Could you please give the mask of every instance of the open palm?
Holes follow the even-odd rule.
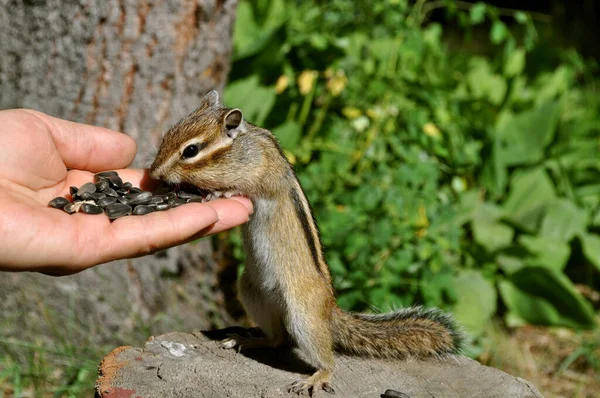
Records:
[[[70,186],[79,186],[92,180],[95,172],[115,169],[123,179],[148,190],[152,183],[143,169],[125,169],[133,160],[136,150],[135,142],[126,135],[102,128],[70,122],[29,110],[0,111],[0,270],[26,270],[58,275],[74,273],[95,265],[116,259],[140,256],[229,228],[247,221],[252,208],[250,201],[244,198],[223,199],[204,204],[193,203],[163,212],[157,212],[142,216],[123,217],[110,223],[108,217],[79,213],[72,215],[48,207],[48,201],[57,196],[67,196]]]

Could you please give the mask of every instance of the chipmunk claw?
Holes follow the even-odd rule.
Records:
[[[319,385],[319,383],[314,384],[306,380],[297,380],[286,387],[288,392],[306,396],[313,397],[317,394],[317,391],[322,390],[330,394],[335,394],[335,391],[328,382],[324,382]]]

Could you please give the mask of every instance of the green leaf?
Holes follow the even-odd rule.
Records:
[[[517,11],[516,13],[515,11],[514,17],[516,21],[522,24],[527,22],[529,18],[527,14],[528,13],[526,13],[522,11]]]
[[[524,48],[518,48],[509,54],[504,65],[504,75],[507,77],[513,77],[522,73],[524,69],[525,63],[525,57],[526,53]]]
[[[477,207],[471,224],[475,241],[484,247],[489,251],[492,252],[507,246],[512,242],[514,232],[512,228],[498,221],[502,214],[499,208],[489,203],[482,203]]]
[[[487,7],[485,3],[480,2],[478,3],[477,3],[471,8],[470,13],[470,20],[473,25],[479,24],[480,23],[484,21],[486,12],[486,7]]]
[[[501,296],[509,311],[505,318],[509,327],[519,326],[523,324],[522,320],[526,323],[548,325],[561,325],[562,323],[560,315],[556,309],[545,299],[527,293],[517,288],[514,284],[509,281],[503,280],[498,285]]]
[[[524,164],[530,164],[538,162],[544,158],[544,150],[553,139],[555,134],[559,115],[559,108],[557,102],[548,102],[538,107],[522,112],[515,116],[510,116],[501,120],[496,129],[496,136],[499,140],[498,155],[506,166],[512,166]]]
[[[519,238],[519,243],[531,253],[533,253],[536,257],[535,263],[547,267],[551,268],[557,271],[562,271],[566,265],[570,256],[570,247],[565,241],[557,240],[548,237],[540,236],[521,235]]]
[[[547,205],[555,198],[555,193],[552,181],[543,168],[539,167],[534,169],[521,171],[515,174],[511,181],[509,195],[503,207],[505,218],[509,220],[514,224],[527,231],[532,232],[536,231],[544,213]]]
[[[583,233],[580,237],[584,254],[588,260],[593,263],[600,272],[600,236],[595,234],[591,234]]]
[[[236,61],[250,56],[256,54],[262,50],[277,31],[287,20],[287,12],[284,0],[272,0],[267,9],[267,14],[261,24],[256,21],[255,14],[250,1],[241,1],[237,7],[233,41],[234,51],[233,60]]]
[[[239,108],[243,110],[245,119],[257,125],[262,125],[266,117],[271,110],[275,102],[276,96],[275,90],[269,86],[261,86],[258,75],[253,75],[247,78],[238,80],[233,82],[226,87],[224,94],[224,103],[233,108]]]
[[[546,320],[545,324],[578,328],[593,328],[596,324],[594,311],[590,303],[585,300],[576,290],[571,281],[562,273],[550,268],[537,266],[527,266],[512,274],[510,280],[519,290],[543,300],[550,304],[556,311],[559,316],[558,320],[554,315]],[[539,315],[524,313],[519,313],[523,318],[529,320],[532,316],[539,320]]]
[[[283,148],[291,151],[295,149],[300,139],[302,130],[300,125],[296,121],[290,120],[273,129],[273,132],[280,142]]]
[[[490,38],[492,42],[492,43],[497,44],[501,43],[508,35],[509,32],[507,27],[506,26],[503,22],[499,20],[495,20],[492,26],[492,28],[490,34]]]
[[[477,335],[481,334],[496,310],[496,291],[492,283],[485,279],[480,272],[473,270],[467,270],[462,272],[455,278],[453,286],[454,290],[460,293],[454,306],[453,311],[456,315],[458,322],[464,326],[468,331]]]
[[[540,232],[543,236],[554,240],[558,242],[568,242],[574,237],[585,232],[588,220],[587,213],[582,209],[578,208],[575,204],[568,200],[563,198],[558,198],[548,203],[546,210],[546,214],[543,219]]]
[[[507,89],[506,81],[504,79],[501,75],[493,73],[491,70],[490,64],[483,58],[476,58],[471,62],[470,69],[467,76],[467,80],[472,93],[476,98],[489,100],[493,105],[500,105],[504,99]]]

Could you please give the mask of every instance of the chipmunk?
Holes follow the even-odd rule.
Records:
[[[151,177],[172,184],[187,183],[212,193],[212,197],[244,195],[254,203],[254,213],[246,224],[242,226],[247,262],[239,283],[239,295],[248,316],[259,327],[266,337],[244,337],[233,334],[221,342],[223,347],[239,349],[277,347],[289,343],[297,345],[304,359],[317,370],[311,377],[291,383],[288,387],[289,392],[312,395],[321,390],[334,394],[331,383],[334,366],[334,351],[365,357],[395,358],[439,356],[458,353],[461,349],[462,335],[450,316],[436,309],[409,308],[386,314],[372,315],[345,312],[336,305],[329,269],[323,254],[318,228],[309,203],[291,165],[286,158],[276,137],[269,131],[246,122],[241,111],[220,105],[218,93],[212,90],[203,99],[199,108],[172,127],[165,135],[150,170]]]

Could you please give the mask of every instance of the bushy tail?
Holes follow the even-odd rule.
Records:
[[[347,354],[366,357],[395,358],[439,356],[460,353],[463,343],[463,334],[453,320],[451,316],[437,309],[425,309],[421,307],[412,307],[389,313],[373,315],[346,312],[336,306],[333,313],[332,328],[334,343],[336,351]]]

